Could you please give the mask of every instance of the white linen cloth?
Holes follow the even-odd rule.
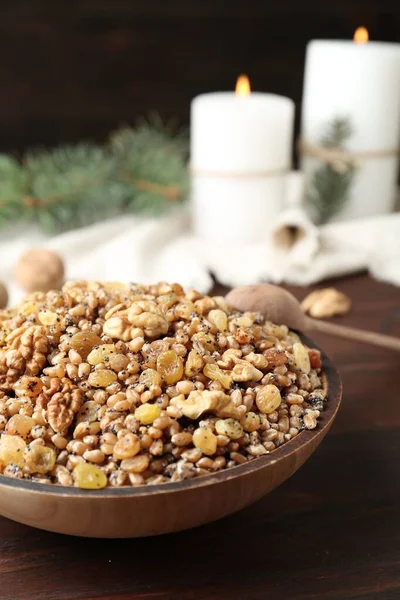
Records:
[[[211,273],[223,284],[237,286],[264,280],[276,283],[288,283],[302,285],[312,284],[327,278],[368,269],[373,276],[400,286],[400,213],[353,221],[333,223],[318,227],[312,224],[300,203],[302,182],[298,173],[291,176],[288,208],[273,222],[266,225],[266,238],[262,244],[242,246],[203,243],[190,232],[190,217],[188,209],[179,209],[159,219],[153,219],[128,215],[52,237],[47,236],[34,226],[0,232],[0,278],[8,287],[11,305],[20,300],[24,293],[16,284],[13,277],[15,264],[23,251],[33,247],[46,247],[57,251],[65,261],[67,278],[150,283],[158,280],[177,281],[187,288],[193,287],[202,292],[208,291],[213,285]]]

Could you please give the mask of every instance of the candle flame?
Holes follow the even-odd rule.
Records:
[[[240,75],[237,80],[236,85],[235,92],[240,96],[246,96],[250,95],[251,90],[250,85],[249,78],[245,75]]]
[[[355,32],[353,38],[354,41],[359,44],[363,44],[367,43],[369,39],[369,35],[368,30],[364,27],[358,27]]]

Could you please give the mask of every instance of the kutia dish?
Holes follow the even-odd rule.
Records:
[[[118,497],[125,502],[160,493],[164,508],[168,492],[213,488],[213,482],[230,482],[242,473],[254,473],[290,453],[289,446],[300,448],[302,436],[311,453],[334,417],[340,398],[337,376],[333,374],[338,398],[330,408],[330,379],[318,349],[285,326],[269,323],[258,313],[242,313],[228,306],[224,298],[204,296],[192,290],[185,293],[178,284],[159,284],[152,286],[69,282],[59,291],[31,294],[15,309],[0,311],[0,462],[1,512],[22,521],[53,530],[82,535],[116,536],[145,535],[183,528],[221,516],[251,501],[246,495],[235,502],[236,507],[202,507],[195,516],[171,527],[167,521],[161,529],[156,515],[151,523],[130,518],[123,528],[116,513],[98,522],[91,532],[85,523],[60,521],[61,511],[51,523],[37,523],[37,514],[27,518],[4,509],[10,496],[29,494],[39,509],[45,495],[55,506],[70,497],[69,509],[90,499],[93,515],[101,497],[110,508]],[[276,478],[262,487],[271,489],[279,482]],[[328,421],[322,418],[327,407]],[[300,465],[291,465],[291,473]]]

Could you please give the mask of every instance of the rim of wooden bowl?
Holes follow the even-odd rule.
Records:
[[[109,487],[98,490],[87,490],[54,484],[45,484],[22,479],[14,479],[0,474],[0,486],[7,486],[40,494],[54,494],[65,497],[83,497],[93,499],[101,499],[113,497],[129,497],[148,496],[156,494],[167,494],[205,486],[210,486],[263,469],[268,464],[277,462],[294,453],[300,448],[307,445],[322,434],[325,429],[330,427],[338,411],[342,397],[342,384],[339,374],[326,354],[308,337],[303,334],[299,333],[302,340],[309,346],[320,350],[323,361],[323,370],[325,374],[328,388],[327,392],[328,398],[324,410],[318,420],[318,427],[313,430],[303,430],[293,439],[287,442],[267,455],[256,458],[250,462],[225,469],[216,473],[181,481],[153,485],[133,487]]]

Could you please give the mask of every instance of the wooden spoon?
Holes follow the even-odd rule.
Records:
[[[317,331],[343,338],[394,350],[400,351],[400,339],[390,336],[335,324],[311,318],[304,314],[298,301],[292,294],[280,287],[270,284],[258,284],[235,288],[227,294],[226,299],[230,305],[242,311],[250,311],[261,312],[268,319],[275,323],[284,324],[291,328],[302,332]]]

